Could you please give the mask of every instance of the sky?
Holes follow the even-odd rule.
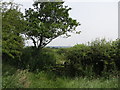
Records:
[[[72,9],[69,13],[72,18],[77,20],[81,24],[78,28],[77,26],[77,30],[79,30],[82,32],[79,34],[71,34],[72,36],[68,38],[64,38],[61,36],[55,39],[50,43],[46,46],[73,46],[77,44],[86,43],[89,41],[91,42],[97,38],[106,38],[108,40],[114,40],[118,38],[118,0],[70,0],[65,0],[64,6],[65,5],[66,5],[72,8]],[[21,11],[24,12],[24,9],[27,8],[27,9],[32,7],[33,1],[34,0],[14,0],[14,2],[24,5],[21,7]],[[33,45],[31,41],[27,41],[26,44],[27,45]],[[8,0],[3,0],[6,1],[10,1]]]

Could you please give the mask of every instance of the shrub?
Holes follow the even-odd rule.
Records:
[[[102,73],[110,72],[116,69],[116,66],[117,66],[119,69],[119,61],[118,59],[119,55],[117,53],[119,52],[118,45],[119,47],[118,42],[119,41],[112,41],[114,42],[110,41],[108,42],[104,39],[98,40],[100,39],[96,39],[96,40],[90,43],[88,43],[88,45],[83,44],[75,45],[75,46],[71,48],[67,54],[67,59],[69,60],[65,63],[67,63],[67,69],[69,72],[69,74],[73,76],[78,75],[94,75],[94,74],[98,75],[102,75]],[[115,67],[115,63],[116,65]]]
[[[107,72],[112,69],[114,69],[114,58],[112,58],[112,55],[115,53],[113,52],[114,50],[112,46],[112,42],[107,42],[105,39],[99,40],[100,39],[96,40],[93,42],[92,42],[90,47],[92,52],[91,56],[92,58],[93,70],[97,75],[101,75],[102,71],[106,69]]]
[[[36,50],[35,49],[31,47],[28,47],[24,49],[23,54],[21,58],[21,64],[20,62],[21,66],[19,67],[23,67],[28,69],[32,71],[39,70],[47,69],[48,68],[56,63],[56,59],[54,53],[51,49],[44,49],[40,51]]]
[[[68,72],[68,74],[72,76],[79,75],[83,75],[86,73],[84,72],[86,67],[87,70],[87,66],[89,66],[91,62],[91,58],[87,57],[87,53],[91,53],[89,52],[90,50],[89,51],[90,48],[83,44],[81,45],[77,45],[71,48],[70,49],[68,53],[67,52],[67,57],[68,61],[66,62],[67,66],[66,68]]]
[[[115,62],[117,69],[118,70],[120,71],[120,39],[117,39],[114,43],[113,41],[113,46],[115,47],[114,51],[115,49],[115,56],[114,54]]]

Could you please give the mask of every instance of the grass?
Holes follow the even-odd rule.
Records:
[[[9,65],[11,64],[4,63],[2,64],[3,68],[2,69],[2,87],[5,88],[118,88],[118,77],[114,77],[114,75],[110,75],[109,78],[103,77],[85,77],[74,77],[74,78],[63,76],[58,76],[54,73],[49,71],[30,72],[27,69],[25,70],[18,69],[13,66]],[[52,54],[56,57],[54,57],[56,60],[56,64],[62,64],[65,60],[66,62],[66,56],[65,58],[64,50],[62,49],[58,51],[58,49],[53,49],[45,48],[46,52],[54,53]],[[88,72],[90,72],[89,68],[85,73],[88,73],[87,75],[89,76],[92,75]],[[106,74],[103,76],[107,76]],[[46,56],[45,59],[47,58]]]
[[[9,65],[4,65],[3,63],[3,85],[2,83],[4,89],[5,88],[117,88],[118,86],[118,78],[114,77],[111,76],[110,78],[106,79],[104,77],[96,78],[91,79],[87,77],[79,77],[73,78],[61,76],[57,76],[53,73],[51,72],[47,72],[43,71],[36,73],[28,72],[28,70],[18,70],[13,67]],[[13,74],[9,73],[12,72]]]

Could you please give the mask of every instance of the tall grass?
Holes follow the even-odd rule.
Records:
[[[112,77],[107,78],[107,79],[103,77],[98,78],[92,77],[93,78],[83,77],[77,77],[73,78],[62,76],[58,76],[51,72],[47,72],[43,71],[36,73],[29,72],[26,70],[19,70],[13,69],[16,70],[14,74],[10,75],[10,74],[3,75],[3,88],[117,88],[118,86],[118,78],[116,77],[110,76]],[[10,69],[10,65],[8,68]]]

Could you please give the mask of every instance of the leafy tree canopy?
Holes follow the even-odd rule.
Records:
[[[80,33],[80,31],[76,31],[76,27],[80,25],[79,22],[78,22],[70,17],[69,18],[69,14],[68,11],[72,9],[67,7],[69,6],[63,6],[63,3],[65,2],[34,2],[33,7],[35,8],[30,8],[27,10],[25,10],[25,18],[27,22],[26,31],[25,35],[30,39],[33,41],[35,47],[38,48],[42,48],[44,47],[54,39],[61,35],[66,35],[64,36],[69,37],[68,32]]]
[[[8,2],[4,2],[3,1],[1,10],[2,14],[2,47],[3,59],[8,56],[14,58],[16,57],[14,56],[19,56],[21,53],[21,48],[22,48],[24,44],[23,43],[23,39],[21,35],[20,34],[22,31],[23,33],[23,25],[24,19],[23,21],[23,16],[19,9],[19,5],[16,4],[11,2],[7,3]]]

